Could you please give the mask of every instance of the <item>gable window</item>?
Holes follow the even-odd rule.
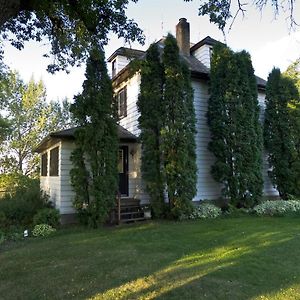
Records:
[[[47,176],[48,166],[48,155],[47,155],[48,153],[47,152],[45,153],[41,156],[41,176]]]
[[[50,176],[58,176],[59,154],[59,147],[56,147],[50,151]]]
[[[209,54],[210,60],[212,57],[213,52],[213,48],[211,45],[209,48]]]
[[[116,59],[112,61],[112,76],[113,78],[116,74]]]
[[[127,90],[126,85],[124,88],[120,90],[117,94],[117,100],[118,110],[118,114],[119,118],[123,118],[127,116]]]

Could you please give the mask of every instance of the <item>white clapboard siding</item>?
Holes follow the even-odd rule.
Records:
[[[269,165],[268,167],[267,154],[268,153],[264,152],[263,159],[263,170],[264,190],[264,195],[267,196],[277,196],[279,195],[278,191],[274,188],[268,175]],[[262,125],[264,120],[265,100],[265,94],[261,92],[259,92],[258,97],[258,99],[260,107],[260,118]]]
[[[210,173],[210,168],[214,161],[214,156],[207,148],[210,138],[210,134],[206,118],[208,98],[209,98],[208,89],[207,83],[203,81],[196,81],[192,80],[192,86],[194,90],[194,103],[196,119],[196,135],[195,139],[196,145],[196,152],[197,174],[197,193],[194,200],[213,199],[217,199],[221,194],[221,187],[212,177]]]
[[[70,157],[72,152],[75,148],[75,145],[73,141],[62,141],[61,144],[61,165],[60,169],[61,173],[60,179],[61,191],[61,199],[60,210],[61,214],[70,214],[75,213],[75,209],[74,209],[72,204],[75,196],[75,194],[71,185],[70,176],[70,171],[72,168],[72,162],[70,161]]]
[[[210,68],[210,48],[211,46],[204,44],[206,45],[204,45],[200,47],[191,54],[200,61],[208,68]]]
[[[137,102],[140,89],[140,74],[137,73],[132,77],[126,81],[121,84],[115,92],[116,92],[126,86],[127,88],[127,115],[126,117],[121,119],[120,121],[120,125],[122,126],[132,133],[137,136],[139,135],[140,131],[138,127],[138,120],[139,114],[137,108]]]

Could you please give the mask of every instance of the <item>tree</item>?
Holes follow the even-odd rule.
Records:
[[[141,130],[140,139],[142,146],[142,164],[141,166],[143,179],[146,184],[146,188],[151,200],[152,208],[155,216],[158,217],[162,216],[164,209],[164,199],[163,194],[164,188],[162,174],[162,160],[160,148],[161,144],[161,132],[163,125],[163,118],[164,114],[163,107],[163,97],[164,71],[161,63],[159,50],[157,44],[152,44],[147,51],[145,60],[142,65],[141,72],[141,79],[140,92],[137,104],[138,110],[140,114],[139,121],[139,127]]]
[[[213,178],[223,186],[223,193],[226,199],[233,205],[240,207],[247,207],[252,206],[258,202],[262,192],[262,171],[261,167],[262,161],[262,136],[261,127],[259,121],[259,109],[257,97],[257,89],[256,82],[250,56],[247,52],[243,51],[238,53],[235,53],[224,45],[220,44],[214,47],[211,63],[210,86],[210,98],[208,104],[208,111],[207,115],[209,128],[211,133],[211,141],[209,144],[209,150],[213,153],[216,158],[211,170]]]
[[[210,22],[216,24],[224,33],[225,26],[230,22],[230,29],[239,14],[245,15],[249,2],[243,2],[240,0],[233,1],[229,0],[202,0],[199,9],[199,15],[203,16],[208,15],[210,19]],[[254,4],[261,12],[267,5],[271,5],[274,11],[275,16],[281,13],[287,13],[289,18],[291,27],[292,27],[298,24],[294,18],[295,0],[285,0],[281,1],[277,0],[256,0],[250,4]],[[190,2],[194,0],[184,0],[186,2]]]
[[[293,186],[294,194],[298,196],[300,195],[300,97],[291,100],[288,105],[290,114],[292,129],[292,134],[293,140],[295,147],[295,153],[296,157],[297,157],[292,165],[293,173],[295,176],[293,182]],[[300,96],[300,58],[299,58],[290,65],[284,73],[284,77],[285,76],[293,80]]]
[[[113,102],[112,86],[111,81],[108,75],[103,50],[96,46],[91,52],[87,63],[85,75],[86,79],[83,84],[83,93],[74,97],[75,101],[70,108],[80,127],[76,134],[76,141],[77,149],[73,152],[71,157],[74,167],[71,172],[71,181],[76,193],[74,205],[85,222],[94,227],[100,226],[107,219],[110,211],[114,204],[117,187],[118,178],[117,159],[118,143],[116,119],[116,106]]]
[[[0,0],[0,29],[4,40],[10,41],[13,46],[19,49],[24,48],[24,42],[31,40],[40,41],[45,38],[51,42],[51,50],[50,54],[53,55],[53,63],[48,66],[48,70],[52,72],[72,66],[77,65],[84,61],[93,45],[103,46],[108,42],[107,35],[109,30],[128,41],[136,41],[143,42],[143,37],[141,31],[133,20],[127,18],[125,11],[129,2],[137,2],[137,0],[48,0],[42,1],[38,0]]]
[[[39,156],[33,152],[38,143],[49,133],[63,128],[68,125],[65,114],[60,104],[52,102],[48,104],[46,101],[46,91],[42,81],[36,83],[32,78],[28,84],[23,83],[16,72],[10,72],[9,75],[7,89],[2,90],[2,94],[6,94],[6,102],[4,110],[11,129],[6,139],[1,145],[0,149],[1,159],[1,172],[18,172],[25,175],[32,175],[37,171],[39,163]],[[66,109],[68,109],[67,104],[64,104]]]
[[[264,130],[264,140],[265,146],[268,152],[268,159],[271,170],[269,174],[274,185],[283,199],[288,199],[290,195],[299,193],[299,178],[300,174],[299,161],[299,116],[294,115],[294,109],[290,105],[293,103],[299,103],[299,94],[293,80],[282,75],[280,70],[274,68],[269,75],[266,90],[266,104]]]
[[[170,33],[166,38],[164,44],[164,51],[162,56],[164,72],[164,78],[163,109],[164,113],[161,117],[163,120],[163,127],[161,131],[161,149],[163,164],[163,170],[166,190],[168,195],[170,210],[171,214],[176,218],[183,213],[188,213],[191,207],[191,201],[196,193],[196,169],[195,122],[195,115],[193,103],[193,90],[191,86],[190,73],[187,67],[180,58],[179,51],[176,40]]]

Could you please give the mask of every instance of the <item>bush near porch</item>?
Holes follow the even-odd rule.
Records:
[[[0,291],[1,299],[117,299],[300,299],[300,274],[299,270],[300,226],[299,218],[248,217],[239,218],[226,218],[179,222],[152,222],[114,228],[103,228],[96,230],[79,228],[63,229],[46,238],[30,239],[25,242],[4,245],[0,250]]]

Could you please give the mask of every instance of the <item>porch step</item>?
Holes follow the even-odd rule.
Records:
[[[118,224],[118,219],[120,223],[126,223],[140,221],[146,220],[145,216],[144,218],[144,213],[140,204],[140,200],[139,199],[129,198],[121,198],[120,203],[120,214],[118,217],[118,204],[116,204],[116,206],[114,210],[114,218]]]

